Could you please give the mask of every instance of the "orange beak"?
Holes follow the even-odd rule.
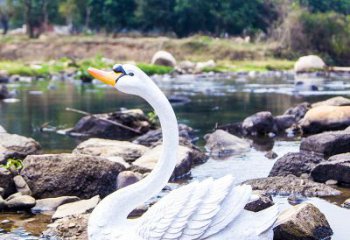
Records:
[[[91,75],[96,79],[97,79],[105,83],[114,87],[116,83],[116,80],[123,74],[121,73],[117,73],[113,71],[105,71],[90,67],[89,67],[87,71]]]

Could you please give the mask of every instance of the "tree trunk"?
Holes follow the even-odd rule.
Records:
[[[27,34],[30,38],[34,38],[34,28],[33,23],[31,18],[32,12],[32,1],[30,0],[24,0],[25,10],[25,16],[26,30]]]

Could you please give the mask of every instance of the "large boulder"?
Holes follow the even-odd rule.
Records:
[[[315,154],[323,157],[327,159],[331,156],[342,153],[350,152],[350,131],[336,131],[332,132],[327,132],[314,135],[302,139],[300,147],[300,150],[309,154]]]
[[[176,60],[172,54],[166,51],[159,51],[155,53],[152,58],[151,63],[157,65],[167,66],[174,67],[176,66]]]
[[[112,160],[112,161],[116,159],[116,157],[120,157],[126,161],[131,162],[140,157],[149,150],[149,148],[138,144],[131,143],[126,141],[111,140],[92,138],[79,144],[73,151],[73,153],[78,154],[84,154],[94,156],[98,156],[106,158]]]
[[[34,140],[34,139],[21,136],[15,134],[11,134],[2,132],[2,134],[0,131],[0,163],[4,163],[7,159],[12,158],[24,159],[27,155],[36,154],[40,153],[41,149],[41,147],[39,143]]]
[[[130,139],[134,137],[138,136],[150,130],[152,126],[148,119],[144,114],[142,110],[138,109],[134,109],[132,110],[128,110],[110,113],[101,114],[97,114],[86,116],[80,119],[76,125],[67,133],[72,136],[93,137],[123,140]],[[126,128],[119,125],[121,124],[126,127]]]
[[[123,171],[118,175],[117,182],[117,189],[120,189],[128,186],[137,182],[142,179],[142,175],[140,173],[129,171]]]
[[[290,115],[284,114],[286,115],[282,115],[274,117],[274,120],[275,128],[274,132],[278,132],[282,133],[286,131],[285,130],[291,127],[295,124],[297,123],[296,119],[294,115]]]
[[[13,197],[10,196],[5,202],[6,207],[11,210],[28,210],[35,206],[36,202],[36,200],[32,197],[27,195],[17,194]]]
[[[259,112],[253,115],[246,118],[242,123],[242,127],[244,131],[248,134],[253,135],[265,135],[271,132],[273,132],[274,128],[274,120],[272,114],[269,112],[265,111],[263,112]]]
[[[333,232],[324,214],[317,208],[313,205],[309,203],[303,203],[298,205],[290,207],[281,214],[278,218],[274,228],[274,240],[321,240],[328,239],[332,236]]]
[[[210,154],[211,155],[217,157],[226,157],[235,154],[244,152],[249,150],[250,148],[250,143],[247,141],[239,138],[223,130],[218,129],[214,133],[205,135],[204,138],[206,142],[205,148]]]
[[[350,153],[343,153],[345,154],[341,154],[330,157],[328,160],[319,164],[312,170],[311,175],[315,181],[320,182],[325,182],[329,180],[335,180],[340,184],[344,184],[349,185],[350,183]]]
[[[350,125],[350,106],[320,106],[311,109],[307,112],[302,120],[300,120],[300,126],[305,134],[313,134],[331,130],[340,130],[344,129]]]
[[[312,108],[322,106],[350,106],[350,99],[341,96],[337,96],[337,97],[330,98],[324,101],[317,102],[312,104]]]
[[[325,196],[331,196],[340,195],[341,192],[331,187],[324,184],[314,182],[310,180],[304,179],[299,178],[293,175],[289,175],[283,177],[279,176],[275,177],[261,178],[249,180],[244,182],[244,184],[251,185],[253,190],[257,190],[261,191],[266,194],[277,195],[283,195],[298,194],[309,197],[316,196],[320,197]]]
[[[187,147],[183,146],[179,146],[178,151],[177,159],[177,163],[175,169],[173,173],[173,178],[180,178],[189,174],[190,171],[193,163],[193,160],[191,156],[191,149]],[[164,146],[160,145],[156,147],[145,153],[142,157],[138,158],[134,163],[133,161],[133,166],[135,166],[145,170],[145,171],[149,171],[153,170],[160,157],[163,147]]]
[[[305,115],[311,108],[311,104],[307,102],[303,102],[303,103],[297,105],[297,106],[287,109],[283,115],[290,115],[294,116],[296,121],[298,121],[302,119]]]
[[[10,171],[0,167],[0,188],[3,188],[3,191],[2,196],[6,198],[7,197],[12,194],[16,192],[16,188],[15,184],[13,180],[13,176]]]
[[[118,174],[125,169],[122,165],[104,158],[77,154],[47,154],[43,155],[33,155],[27,156],[23,163],[25,168],[20,172],[28,184],[33,194],[37,198],[49,198],[63,196],[77,196],[84,199],[98,195],[104,197],[116,190],[117,178]]]
[[[0,85],[0,100],[8,98],[12,97],[11,96],[10,92],[8,90],[6,85]]]
[[[307,55],[309,56],[304,56],[299,58],[296,62],[294,66],[294,69],[295,73],[303,72],[307,72],[321,70],[325,70],[323,69],[327,66],[326,65],[323,60],[319,57],[315,55]]]
[[[286,176],[290,174],[292,174],[298,177],[300,177],[303,173],[309,174],[314,167],[319,163],[323,161],[324,161],[324,159],[320,157],[297,152],[298,153],[288,153],[277,160],[274,165],[269,174],[269,177],[278,176]]]

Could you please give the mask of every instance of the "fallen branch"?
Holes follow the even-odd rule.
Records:
[[[142,134],[141,133],[140,131],[127,126],[117,122],[109,120],[109,119],[102,118],[100,117],[96,117],[96,115],[91,114],[91,113],[76,109],[67,107],[65,110],[77,113],[84,115],[93,117],[99,119],[117,126],[133,132],[138,134]]]

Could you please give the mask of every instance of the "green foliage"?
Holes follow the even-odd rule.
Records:
[[[156,113],[154,112],[156,111],[152,111],[152,112],[147,113],[147,117],[149,121],[153,124],[157,124],[158,122],[158,118]]]
[[[13,168],[17,170],[19,170],[23,168],[23,164],[22,160],[16,159],[14,159],[10,158],[9,160],[8,158],[6,165],[0,165],[0,167],[4,168],[8,170],[13,169]]]
[[[299,0],[301,5],[307,7],[310,11],[314,13],[321,12],[328,12],[332,11],[344,14],[350,14],[350,0]]]
[[[157,65],[148,64],[144,63],[140,63],[136,65],[147,74],[149,75],[160,74],[167,74],[174,70],[172,69],[174,68],[170,67]]]

